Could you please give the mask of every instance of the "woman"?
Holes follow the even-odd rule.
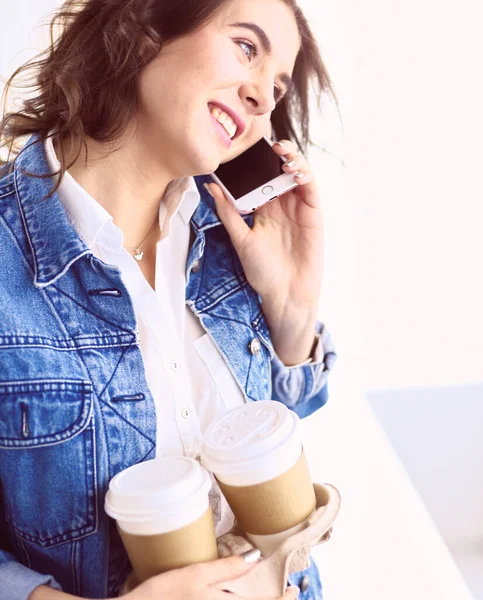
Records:
[[[322,280],[323,237],[320,198],[307,161],[297,151],[308,143],[308,88],[314,78],[321,92],[331,92],[330,82],[305,19],[293,0],[68,0],[57,14],[63,29],[43,60],[30,66],[37,82],[37,94],[19,112],[6,114],[0,126],[0,142],[11,151],[20,136],[30,136],[18,154],[4,165],[0,182],[0,281],[2,317],[0,325],[0,586],[9,600],[54,600],[73,597],[108,598],[123,593],[131,568],[115,527],[102,508],[109,481],[121,469],[155,456],[176,455],[198,456],[202,433],[209,423],[234,405],[270,397],[286,404],[304,418],[327,402],[327,377],[336,358],[330,336],[316,317]],[[298,188],[244,219],[235,212],[208,174],[252,145],[272,129],[277,138],[294,138],[272,148],[289,159],[284,171],[297,175]],[[211,587],[215,582],[242,575],[250,566],[237,556],[157,576],[126,594],[129,599],[220,599],[229,596]],[[321,598],[321,586],[314,564],[306,571],[290,577],[303,599]],[[230,530],[234,519],[215,484],[211,496],[218,536]],[[239,124],[228,149],[211,114],[216,105]],[[283,598],[296,597],[290,589]]]

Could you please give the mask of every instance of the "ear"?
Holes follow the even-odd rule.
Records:
[[[155,43],[147,34],[143,33],[140,40],[138,44],[138,54],[143,64],[146,65],[157,56],[161,49],[161,45],[159,43]]]

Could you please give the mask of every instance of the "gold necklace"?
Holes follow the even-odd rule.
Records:
[[[142,246],[153,230],[158,221],[158,216],[157,214],[156,218],[147,234],[138,246],[134,247],[130,247],[124,246],[128,251],[134,252],[134,256],[135,260],[140,261],[144,258],[144,252],[140,250]]]

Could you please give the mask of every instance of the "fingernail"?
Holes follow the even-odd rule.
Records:
[[[295,178],[302,178],[304,175],[304,173],[298,172],[297,171],[294,175]]]
[[[295,598],[298,598],[300,594],[300,588],[297,586],[289,586],[287,589],[287,591],[294,590],[296,591],[296,595]]]
[[[285,166],[290,167],[294,166],[295,164],[295,160],[291,160],[287,162],[286,161]]]
[[[257,562],[261,555],[261,553],[259,549],[255,548],[241,554],[242,558],[244,559],[246,563],[252,563]]]
[[[283,141],[278,141],[273,144],[275,145],[280,145],[282,147],[287,143]]]
[[[214,197],[207,183],[204,183],[203,185],[204,187],[211,196]]]

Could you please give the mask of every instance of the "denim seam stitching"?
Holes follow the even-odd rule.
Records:
[[[105,402],[102,398],[105,392],[112,381],[116,373],[120,363],[124,357],[128,349],[132,346],[133,346],[133,342],[130,345],[123,349],[117,362],[114,368],[110,378],[107,382],[102,390],[99,395],[99,397],[100,401]]]
[[[21,257],[27,268],[32,276],[35,276],[35,272],[33,271],[31,266],[18,241],[18,240],[10,226],[3,216],[0,216],[0,221],[2,221],[4,226],[18,250]]]
[[[94,512],[93,525],[89,525],[73,530],[69,530],[55,536],[42,538],[27,533],[20,530],[10,521],[9,521],[17,536],[18,540],[22,542],[22,547],[24,540],[40,546],[44,548],[48,548],[71,542],[74,543],[96,532],[98,528],[98,516],[97,471],[96,473],[97,466],[95,452],[96,447],[95,436],[95,428],[93,416],[91,414],[92,426],[92,431],[91,435],[93,442],[93,468],[94,466],[93,476],[94,504],[95,508]],[[70,538],[62,539],[71,534]],[[27,559],[28,555],[24,547]]]
[[[17,180],[17,169],[14,172],[14,181],[15,193],[20,214],[27,238],[32,251],[32,254],[34,258],[34,278],[36,282],[38,280],[38,276],[37,265],[38,259],[29,230],[26,220],[23,207],[20,200],[19,186]]]
[[[79,350],[95,349],[104,348],[122,348],[128,346],[130,346],[132,342],[124,342],[117,344],[88,345],[80,345],[70,348],[63,348],[55,346],[44,344],[15,344],[9,345],[0,343],[0,350],[4,350],[6,351],[17,348],[30,349],[45,349],[52,350],[58,352],[75,352]]]
[[[59,293],[68,298],[73,302],[80,308],[107,324],[117,329],[133,336],[133,339],[135,339],[135,335],[131,331],[109,321],[100,315],[94,312],[88,308],[81,304],[71,296],[65,292],[55,285],[52,286],[56,289]]]
[[[153,443],[153,447],[155,446],[155,442],[143,432],[136,426],[132,423],[129,421],[122,415],[112,406],[105,401],[101,399],[99,401],[111,410],[122,420],[126,423],[136,431],[143,437],[148,440],[152,445]]]
[[[209,309],[212,306],[217,304],[222,301],[227,297],[237,292],[244,287],[249,285],[247,280],[241,285],[239,280],[236,276],[225,282],[216,289],[211,289],[206,293],[202,295],[198,295],[195,302],[211,302],[205,310]],[[233,283],[237,283],[237,286],[227,291],[222,293],[219,297],[212,299],[216,292],[222,290]],[[202,287],[200,284],[200,289]]]
[[[16,535],[19,546],[20,546],[25,558],[26,566],[31,569],[31,562],[30,557],[25,547],[24,542],[24,541],[20,535]]]
[[[77,587],[77,580],[75,570],[75,558],[76,542],[74,541],[72,542],[71,551],[70,555],[71,553],[70,559],[71,573],[73,584],[74,589],[73,590],[74,595],[77,595],[78,592]]]
[[[87,414],[84,417],[86,403],[84,400],[82,413],[70,427],[54,434],[39,436],[24,441],[17,438],[0,438],[0,448],[21,450],[25,448],[34,448],[54,446],[76,437],[86,429],[92,410],[92,401]],[[43,442],[40,440],[44,439],[47,440],[53,436],[57,436],[62,433],[61,439]],[[85,395],[85,392],[79,392],[84,395]],[[37,443],[29,443],[34,441]],[[10,442],[18,442],[16,443],[8,443]],[[92,391],[88,394],[91,395]],[[67,434],[72,433],[72,435]]]
[[[0,186],[0,199],[10,196],[15,194],[15,188],[13,183],[9,183],[6,187],[6,191],[4,192],[2,192],[2,188]],[[10,190],[9,187],[9,186],[11,186]]]
[[[152,444],[155,444],[151,438],[147,436],[133,424],[126,419],[112,406],[101,398],[108,387],[116,373],[120,363],[129,348],[137,344],[132,343],[128,348],[124,349],[117,363],[109,380],[102,391],[98,396],[100,402],[107,406],[121,418],[125,422],[129,425]]]

